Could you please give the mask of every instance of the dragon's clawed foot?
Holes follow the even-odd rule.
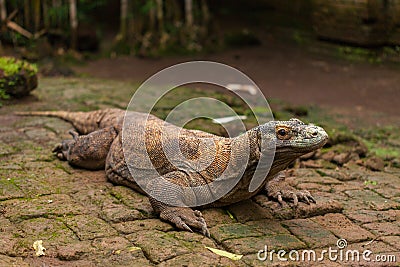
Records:
[[[57,158],[58,158],[61,160],[68,160],[68,156],[70,149],[75,143],[79,135],[76,131],[72,130],[71,130],[68,132],[72,135],[73,139],[64,140],[60,143],[59,143],[53,148],[52,152],[56,154]]]
[[[207,225],[203,216],[201,212],[197,210],[193,210],[189,208],[185,207],[167,207],[160,212],[160,218],[173,224],[176,225],[177,228],[191,232],[193,232],[192,228],[197,231],[198,231],[208,238],[210,235]]]
[[[282,205],[284,204],[284,200],[292,200],[295,207],[297,206],[299,201],[308,204],[312,203],[316,203],[316,201],[309,191],[305,190],[299,190],[289,185],[285,181],[285,175],[282,173],[280,173],[267,183],[266,188],[267,193],[268,197],[272,198],[278,201]]]

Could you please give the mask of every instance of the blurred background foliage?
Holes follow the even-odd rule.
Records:
[[[274,31],[277,27],[292,30],[288,35],[293,42],[305,46],[310,39],[334,42],[353,47],[370,48],[394,47],[385,52],[395,53],[400,44],[400,1],[396,0],[278,0],[227,0],[223,1],[197,0],[12,0],[0,0],[0,15],[1,21],[0,46],[24,47],[25,57],[30,59],[72,51],[104,52],[109,55],[118,54],[128,54],[142,56],[162,56],[168,54],[180,54],[217,51],[229,46],[238,46],[259,45],[266,35]],[[350,50],[358,56],[363,50],[345,48],[338,49],[341,54],[347,54]]]
[[[45,38],[48,43],[54,48],[72,49],[82,51],[95,51],[99,49],[100,41],[113,35],[111,48],[123,54],[132,54],[149,55],[167,50],[200,51],[210,39],[208,33],[210,16],[206,0],[124,0],[118,1],[100,0],[2,0],[0,2],[2,25],[0,39],[3,44],[11,44],[15,46],[33,46],[41,39]]]

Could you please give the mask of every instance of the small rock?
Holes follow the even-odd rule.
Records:
[[[338,179],[340,181],[348,181],[357,179],[357,177],[352,173],[345,170],[342,169],[344,168],[341,168],[337,170],[324,170],[322,171],[326,174],[325,175]]]
[[[335,152],[333,151],[329,151],[321,155],[321,158],[329,162],[332,161],[335,155]]]
[[[369,168],[370,170],[377,171],[383,171],[384,167],[384,162],[381,158],[375,157],[370,157],[372,158],[368,158],[365,162],[365,167]]]
[[[333,157],[332,161],[340,165],[342,165],[346,163],[351,159],[350,155],[352,154],[348,153],[339,153],[341,154],[337,154]]]
[[[367,146],[363,143],[362,142],[358,142],[356,146],[351,150],[359,155],[359,157],[365,157],[368,151],[368,150]]]
[[[360,158],[359,154],[355,153],[356,152],[351,152],[349,158],[350,156],[350,160],[356,161],[360,159]]]
[[[360,160],[356,160],[355,163],[360,166],[364,166],[364,164],[363,160],[359,159]]]
[[[318,162],[313,160],[309,160],[305,161],[302,161],[300,165],[301,168],[320,168],[324,167]]]
[[[300,156],[300,159],[303,160],[307,160],[311,159],[315,156],[317,151],[314,151],[310,152],[304,155]]]
[[[400,160],[396,158],[392,160],[391,163],[392,167],[400,168]]]

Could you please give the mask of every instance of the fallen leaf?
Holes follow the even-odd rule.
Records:
[[[139,247],[131,246],[133,247],[129,247],[128,250],[129,252],[138,251],[136,250],[141,250],[141,248]]]
[[[218,249],[205,246],[205,248],[209,249],[209,250],[215,254],[219,255],[220,256],[226,257],[233,260],[239,260],[244,256],[242,255],[234,254],[226,251],[220,250]]]
[[[234,216],[228,211],[230,210],[226,210],[226,212],[231,219],[234,220],[235,220]]]
[[[47,249],[44,247],[43,246],[43,241],[41,240],[37,240],[33,243],[33,247],[36,252],[36,256],[42,256],[46,254],[43,252]]]

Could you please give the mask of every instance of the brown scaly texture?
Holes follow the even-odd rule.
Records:
[[[26,116],[40,116],[53,117],[60,118],[72,124],[79,134],[85,135],[100,129],[108,127],[117,125],[120,123],[119,120],[123,119],[125,111],[120,109],[104,109],[91,112],[79,112],[57,111],[40,111],[20,112],[16,112],[15,115]]]
[[[184,129],[163,121],[154,116],[135,112],[127,112],[123,132],[122,127],[125,111],[117,109],[107,109],[90,112],[37,112],[19,113],[19,115],[33,115],[58,117],[72,123],[81,135],[72,131],[73,139],[64,141],[53,150],[60,159],[67,160],[72,165],[90,169],[100,169],[105,167],[106,175],[111,182],[127,186],[148,195],[150,202],[160,218],[173,224],[180,229],[189,231],[196,230],[209,237],[206,223],[200,211],[193,210],[187,206],[199,199],[211,199],[206,206],[225,206],[251,197],[267,188],[267,195],[282,203],[284,199],[292,199],[296,205],[299,200],[307,203],[316,202],[309,192],[296,190],[285,183],[281,171],[285,170],[290,163],[300,156],[320,148],[326,143],[328,136],[322,128],[311,124],[307,125],[297,119],[286,121],[272,121],[254,128],[237,137],[226,138],[195,130]],[[222,174],[226,180],[239,180],[223,197],[213,200],[215,190],[209,187],[211,182],[218,182]],[[254,175],[256,168],[263,168],[263,158],[274,156],[271,168],[265,172],[258,187],[250,192],[249,187]],[[276,150],[274,155],[269,154],[271,141],[275,142]],[[243,162],[243,157],[247,155],[244,172],[240,172]],[[204,163],[205,168],[199,168],[199,163]],[[170,186],[165,186],[165,181],[170,182]],[[174,153],[179,150],[182,154]],[[167,204],[172,202],[177,204]]]

